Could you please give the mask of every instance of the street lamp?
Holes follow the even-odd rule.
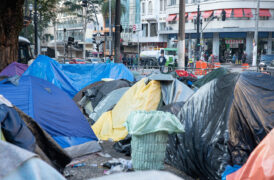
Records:
[[[200,1],[198,0],[197,1],[198,6],[197,11],[197,17],[196,21],[197,25],[197,35],[196,50],[196,60],[198,61],[200,58],[200,52],[199,54],[200,48]]]
[[[35,49],[34,53],[35,51],[35,55],[37,58],[38,54],[38,35],[37,20],[37,0],[34,0],[34,26],[35,40]]]

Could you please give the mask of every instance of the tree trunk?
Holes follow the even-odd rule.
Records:
[[[116,0],[116,8],[115,15],[116,13],[115,18],[115,60],[114,58],[115,63],[120,62],[120,21],[121,11],[120,4],[120,0]]]
[[[0,15],[0,71],[1,71],[7,66],[11,63],[17,60],[18,56],[18,37],[21,30],[23,26],[23,10],[24,0],[1,0]]]

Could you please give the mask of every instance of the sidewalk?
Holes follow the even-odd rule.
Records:
[[[123,154],[115,151],[113,147],[114,142],[111,142],[105,141],[101,144],[102,146],[102,151],[105,155],[106,153],[112,156],[110,157],[103,157],[95,153],[79,158],[74,159],[71,164],[86,164],[83,166],[79,167],[75,167],[67,166],[64,173],[66,178],[69,180],[80,180],[98,177],[104,176],[108,175],[104,175],[104,171],[108,169],[101,166],[101,164],[106,162],[112,159],[112,158],[116,158],[131,159],[130,157]],[[168,171],[180,177],[185,180],[193,180],[192,178],[188,176],[183,172],[177,169],[166,164],[165,163],[165,167],[164,171]]]

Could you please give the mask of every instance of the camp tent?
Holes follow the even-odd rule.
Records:
[[[11,82],[4,80],[0,82],[0,94],[2,94],[11,102],[25,113],[31,117],[55,139],[59,145],[61,145],[63,148],[81,144],[90,141],[97,139],[90,127],[87,121],[77,106],[71,98],[67,94],[57,87],[50,83],[44,80],[35,77],[29,76],[22,76],[19,81],[19,85],[15,85]]]
[[[16,75],[20,76],[27,70],[28,66],[27,64],[22,64],[20,63],[14,62],[10,64],[5,68],[5,69],[1,71],[0,76],[6,76],[11,77]]]
[[[161,91],[160,82],[152,80],[150,82],[146,77],[135,84],[128,90],[124,94],[115,106],[112,111],[105,112],[101,116],[92,127],[92,128],[99,139],[104,140],[113,139],[111,140],[118,141],[124,139],[128,133],[124,125],[128,116],[132,111],[139,110],[144,110],[149,111],[157,109],[159,105],[161,97]]]
[[[100,81],[104,78],[111,78],[116,80],[119,79],[124,79],[130,81],[134,81],[134,76],[127,67],[122,64],[111,63],[109,64],[102,63],[98,64],[60,64],[54,60],[46,56],[40,55],[32,64],[28,69],[23,75],[29,75],[37,77],[48,81],[52,83],[66,92],[72,98],[83,88],[92,83]]]
[[[0,123],[1,129],[0,127],[1,140],[9,142],[17,146],[27,150],[35,153],[42,159],[60,171],[72,160],[59,145],[53,140],[51,136],[42,129],[32,118],[28,116],[20,110],[12,105],[7,99],[0,94]]]
[[[172,165],[180,169],[195,178],[220,179],[221,175],[225,169],[226,165],[231,164],[243,165],[251,153],[260,142],[271,130],[274,126],[273,122],[274,118],[274,78],[266,74],[251,72],[247,72],[240,74],[231,73],[211,81],[203,86],[194,94],[189,98],[181,108],[177,116],[185,127],[185,133],[170,136],[168,148],[167,147],[168,160]]]

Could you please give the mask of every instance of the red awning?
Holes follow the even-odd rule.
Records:
[[[212,9],[211,11],[204,11],[202,17],[205,18],[209,18],[213,13]]]
[[[167,22],[174,21],[177,15],[175,14],[170,14],[167,18],[166,20]]]
[[[253,17],[253,15],[251,9],[244,9],[245,18],[246,17]]]
[[[197,17],[197,12],[191,12],[188,18],[188,20],[191,20],[195,17]]]
[[[177,15],[176,21],[180,20],[179,19],[179,15]],[[185,19],[188,15],[188,13],[185,13]]]
[[[214,16],[220,17],[222,12],[222,10],[215,10],[214,12]]]
[[[225,9],[226,14],[226,18],[230,18],[231,17],[232,9]]]
[[[259,12],[259,16],[262,17],[271,17],[271,15],[269,9],[260,9]]]
[[[234,17],[240,18],[243,17],[243,10],[241,9],[234,9]]]

